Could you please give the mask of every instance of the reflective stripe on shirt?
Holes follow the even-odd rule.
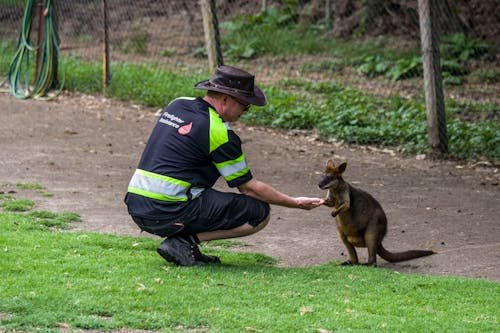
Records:
[[[171,177],[158,174],[140,169],[137,168],[129,184],[128,191],[142,196],[163,201],[188,201],[188,191],[190,191],[193,199],[200,195],[203,189],[199,188],[191,188],[191,184],[188,182],[176,179]]]
[[[228,182],[241,176],[249,172],[249,169],[246,162],[244,154],[236,159],[219,163],[214,163],[220,173],[224,178]]]
[[[228,142],[228,134],[229,124],[223,121],[215,110],[209,107],[210,128],[209,132],[210,148],[209,153],[211,153],[219,147],[224,144]]]

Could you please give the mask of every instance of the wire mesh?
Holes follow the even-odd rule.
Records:
[[[108,0],[109,37],[112,60],[119,61],[172,63],[192,57],[204,49],[203,28],[199,0]],[[331,8],[333,21],[332,28],[328,35],[337,38],[355,38],[360,35],[384,36],[389,34],[403,36],[411,43],[418,43],[419,37],[417,1],[382,1],[378,0],[362,1],[337,1],[313,0],[311,1],[298,1],[297,12],[302,23],[318,22],[325,19],[325,8]],[[57,6],[62,51],[64,55],[74,56],[91,61],[101,61],[103,21],[102,8],[102,0],[76,0],[68,1],[52,0]],[[440,32],[446,33],[465,31],[487,41],[498,43],[497,37],[500,33],[500,15],[497,9],[498,1],[493,0],[468,2],[468,1],[440,1],[442,14],[439,23]],[[3,0],[0,9],[0,32],[2,41],[15,41],[18,37],[24,6],[24,0]],[[268,1],[224,0],[215,2],[219,21],[227,21],[238,15],[256,14],[262,10],[262,2],[269,6],[283,7],[286,1]],[[224,40],[224,30],[220,31]]]

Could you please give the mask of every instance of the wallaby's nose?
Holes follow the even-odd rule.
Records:
[[[329,179],[327,178],[326,178],[322,180],[318,183],[318,187],[323,190],[327,189],[327,184],[329,183]]]

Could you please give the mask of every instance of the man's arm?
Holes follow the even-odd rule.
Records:
[[[298,197],[292,197],[282,193],[266,183],[259,181],[254,178],[244,184],[239,186],[238,189],[241,193],[271,204],[294,208],[299,208],[309,210],[321,206],[324,202],[324,200],[320,198]]]

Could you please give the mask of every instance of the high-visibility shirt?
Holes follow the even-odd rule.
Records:
[[[125,199],[130,214],[147,218],[158,218],[181,210],[189,200],[194,200],[202,193],[204,189],[212,187],[221,175],[230,187],[237,187],[249,181],[252,177],[242,150],[240,138],[206,101],[201,98],[191,98],[183,97],[173,101],[164,109],[156,124],[146,145],[137,168],[132,177],[128,187],[128,192]]]

